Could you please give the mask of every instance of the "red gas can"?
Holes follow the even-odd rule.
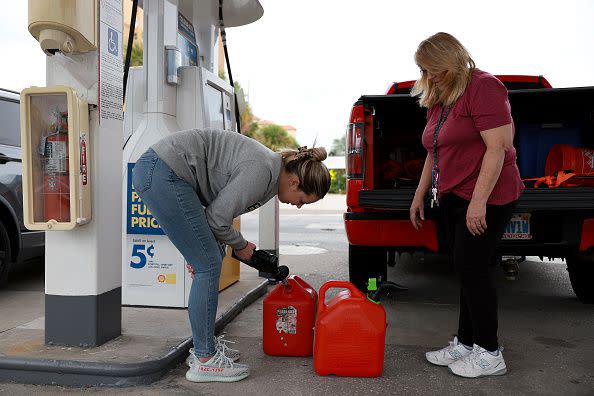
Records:
[[[263,349],[266,354],[278,356],[311,356],[313,351],[313,331],[317,298],[317,294],[315,290],[298,276],[292,275],[283,283],[279,283],[265,298],[263,304]]]
[[[314,353],[314,368],[317,374],[360,377],[376,377],[381,375],[383,368],[386,326],[386,315],[383,306],[371,301],[350,282],[340,281],[329,281],[321,287],[319,294]],[[331,288],[343,288],[348,289],[339,293],[326,304],[325,299],[326,292]]]

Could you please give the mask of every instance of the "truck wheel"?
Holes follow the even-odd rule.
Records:
[[[585,253],[578,253],[567,257],[567,264],[570,281],[574,292],[580,301],[591,304],[594,303],[594,253],[587,254]]]
[[[10,261],[11,253],[10,239],[7,231],[3,224],[0,221],[0,286],[4,286],[6,284],[11,261]]]
[[[349,245],[349,280],[363,292],[367,292],[367,282],[370,277],[380,277],[384,280],[387,280],[387,249],[380,247],[373,247],[353,245]]]

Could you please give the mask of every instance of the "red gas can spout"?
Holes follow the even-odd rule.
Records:
[[[289,294],[291,293],[293,288],[292,287],[291,283],[288,280],[288,278],[284,278],[286,279],[281,280],[280,285],[282,286],[284,294]]]

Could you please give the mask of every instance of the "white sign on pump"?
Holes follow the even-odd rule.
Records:
[[[99,101],[100,123],[107,120],[115,120],[119,121],[123,120],[122,104],[123,96],[122,77],[123,79],[123,50],[122,46],[123,24],[123,19],[121,1],[115,0],[100,0],[100,44],[99,95]]]

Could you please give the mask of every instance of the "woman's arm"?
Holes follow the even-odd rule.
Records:
[[[487,229],[486,218],[486,203],[500,175],[504,160],[506,151],[512,147],[513,143],[513,130],[511,123],[499,127],[479,132],[486,146],[486,151],[484,155],[479,175],[468,209],[466,219],[468,229],[474,235],[480,235]]]
[[[431,177],[433,162],[432,156],[428,152],[424,165],[421,177],[410,208],[410,219],[414,228],[418,230],[421,226],[421,220],[425,220],[424,213],[424,197],[431,186]]]

